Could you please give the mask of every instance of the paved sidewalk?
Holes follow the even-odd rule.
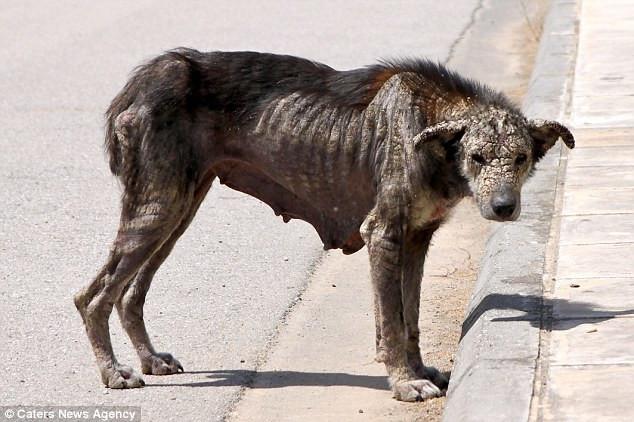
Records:
[[[531,414],[532,420],[559,421],[634,421],[634,259],[634,3],[629,0],[586,0],[581,2],[577,61],[572,89],[569,121],[577,138],[577,148],[568,155],[565,183],[561,197],[559,238],[556,249],[557,265],[551,287],[552,318],[550,337],[542,351],[542,394]]]

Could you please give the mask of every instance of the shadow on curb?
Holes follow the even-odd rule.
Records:
[[[572,323],[553,329],[558,330],[567,330],[592,320],[596,322],[600,322],[624,315],[634,315],[634,309],[618,311],[608,311],[595,308],[593,304],[586,302],[561,299],[545,299],[541,296],[512,294],[503,294],[496,293],[485,296],[480,302],[469,314],[462,325],[461,339],[465,337],[469,331],[482,315],[492,310],[515,310],[525,312],[525,315],[509,317],[493,317],[490,322],[529,321],[532,327],[541,328],[541,320],[540,309],[550,310],[558,308],[566,308],[577,314],[583,314],[585,317],[557,318],[559,320],[565,319]],[[544,314],[549,316],[549,311]]]

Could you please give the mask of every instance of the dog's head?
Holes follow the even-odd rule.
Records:
[[[520,114],[506,110],[490,109],[475,116],[457,121],[444,121],[425,129],[413,139],[417,146],[432,141],[440,142],[448,153],[455,154],[460,172],[467,181],[484,218],[499,221],[512,221],[518,218],[521,210],[520,195],[522,186],[533,170],[535,165],[555,143],[560,137],[569,148],[574,148],[574,139],[569,130],[558,122],[538,120],[529,120]]]

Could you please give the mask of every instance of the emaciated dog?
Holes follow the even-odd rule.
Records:
[[[164,375],[182,371],[182,365],[168,353],[158,353],[152,346],[143,321],[143,304],[153,276],[191,221],[214,180],[264,201],[285,220],[304,219],[316,229],[326,249],[339,248],[348,255],[368,246],[375,300],[377,335],[377,359],[385,363],[395,398],[409,402],[440,395],[448,382],[435,368],[423,366],[419,348],[419,299],[424,260],[432,235],[461,197],[473,195],[484,218],[499,221],[516,220],[520,213],[520,190],[536,163],[560,137],[570,149],[575,143],[570,131],[557,122],[529,120],[501,94],[426,60],[388,61],[356,70],[337,71],[325,65],[296,57],[248,52],[201,52],[182,48],[164,54],[139,67],[107,110],[106,146],[112,171],[124,186],[119,229],[106,264],[91,283],[75,295],[75,304],[83,319],[105,385],[111,388],[133,388],[145,385],[140,375],[117,361],[112,349],[107,321],[114,305],[141,361],[142,373]]]

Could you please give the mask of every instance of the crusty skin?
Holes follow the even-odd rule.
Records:
[[[121,223],[107,262],[94,280],[75,295],[75,304],[83,319],[105,385],[112,388],[142,387],[143,380],[134,370],[117,362],[110,342],[108,318],[114,306],[140,358],[143,373],[166,375],[184,370],[178,360],[153,348],[143,322],[143,306],[152,278],[194,216],[214,180],[263,200],[285,221],[296,217],[312,224],[327,249],[338,248],[351,254],[368,245],[377,324],[377,360],[384,361],[396,399],[413,402],[442,394],[448,381],[433,368],[424,366],[419,351],[418,313],[423,262],[433,234],[459,199],[473,194],[485,219],[512,220],[519,216],[519,190],[537,162],[560,136],[569,147],[575,146],[571,133],[557,122],[529,121],[504,96],[428,61],[388,62],[343,73],[301,58],[246,52],[207,54],[184,48],[162,55],[138,68],[107,111],[106,143],[111,169],[123,184]]]

